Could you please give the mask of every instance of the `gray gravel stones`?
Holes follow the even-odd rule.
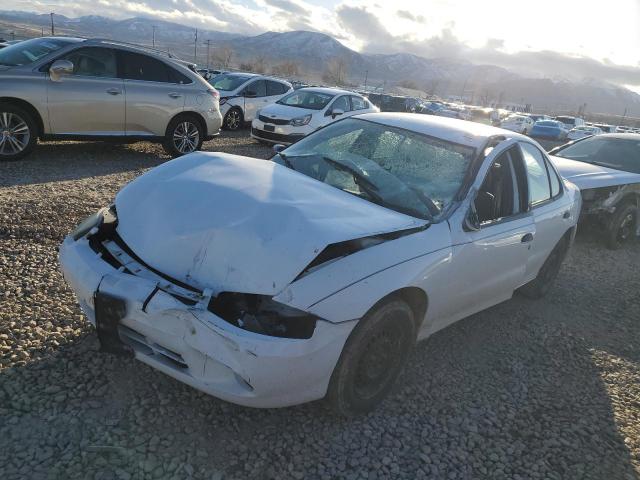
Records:
[[[94,332],[85,321],[56,267],[57,245],[80,219],[108,203],[123,185],[147,169],[168,160],[159,147],[143,143],[126,146],[61,142],[41,145],[31,159],[0,165],[0,479],[121,479],[397,479],[640,479],[640,245],[611,253],[589,232],[582,232],[549,297],[537,302],[518,297],[456,324],[418,346],[394,393],[372,415],[348,421],[331,415],[320,402],[280,410],[254,410],[232,405],[197,392],[137,362],[100,354]],[[248,139],[246,131],[209,141],[204,148],[269,158],[270,150]]]

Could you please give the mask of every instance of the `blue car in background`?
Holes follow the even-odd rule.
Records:
[[[551,120],[542,120],[536,122],[532,128],[530,135],[531,137],[546,138],[546,139],[563,140],[567,138],[568,131],[562,122]]]

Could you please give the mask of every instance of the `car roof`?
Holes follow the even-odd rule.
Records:
[[[362,114],[352,117],[404,129],[431,136],[447,141],[476,148],[482,148],[490,137],[501,136],[508,138],[520,139],[531,142],[528,137],[508,130],[473,122],[451,118],[410,113],[398,113],[387,112],[383,113],[370,113]]]
[[[607,133],[597,136],[600,138],[604,137],[607,138],[614,138],[627,139],[636,140],[640,141],[640,133]]]
[[[352,91],[342,89],[326,87],[305,87],[297,90],[299,91],[303,90],[308,91],[312,91],[322,93],[338,95],[344,94],[357,95],[362,96],[362,95]]]

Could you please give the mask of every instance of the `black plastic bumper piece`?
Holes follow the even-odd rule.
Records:
[[[126,314],[126,304],[124,300],[98,291],[94,295],[95,314],[97,333],[101,347],[101,351],[121,356],[130,357],[134,357],[134,352],[131,346],[124,343],[119,336],[118,327],[120,321]]]

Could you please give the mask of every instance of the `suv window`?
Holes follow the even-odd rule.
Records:
[[[364,98],[357,96],[351,96],[351,101],[352,109],[355,110],[361,110],[369,108],[367,102]]]
[[[343,95],[336,99],[333,104],[331,108],[333,110],[340,109],[344,111],[345,112],[347,112],[351,110],[349,99],[349,97],[345,95]]]
[[[267,85],[267,91],[266,95],[269,96],[281,95],[285,93],[288,89],[285,85],[279,82],[273,81],[266,81]]]
[[[251,83],[245,87],[245,92],[248,91],[255,93],[255,97],[264,97],[267,95],[266,86],[266,80],[258,80]]]
[[[182,84],[189,84],[193,83],[193,80],[177,70],[168,66],[167,69],[169,74],[169,78],[171,83]]]
[[[149,56],[131,52],[119,51],[119,55],[121,64],[121,77],[125,79],[158,82],[170,83],[169,72],[168,67],[162,62]]]
[[[520,145],[527,174],[529,189],[529,202],[530,206],[534,206],[547,200],[551,197],[550,190],[550,182],[543,154],[533,145],[526,143],[520,143]]]
[[[70,61],[74,64],[73,75],[97,77],[110,78],[117,78],[117,65],[115,51],[107,48],[93,47],[78,48],[61,58]]]

